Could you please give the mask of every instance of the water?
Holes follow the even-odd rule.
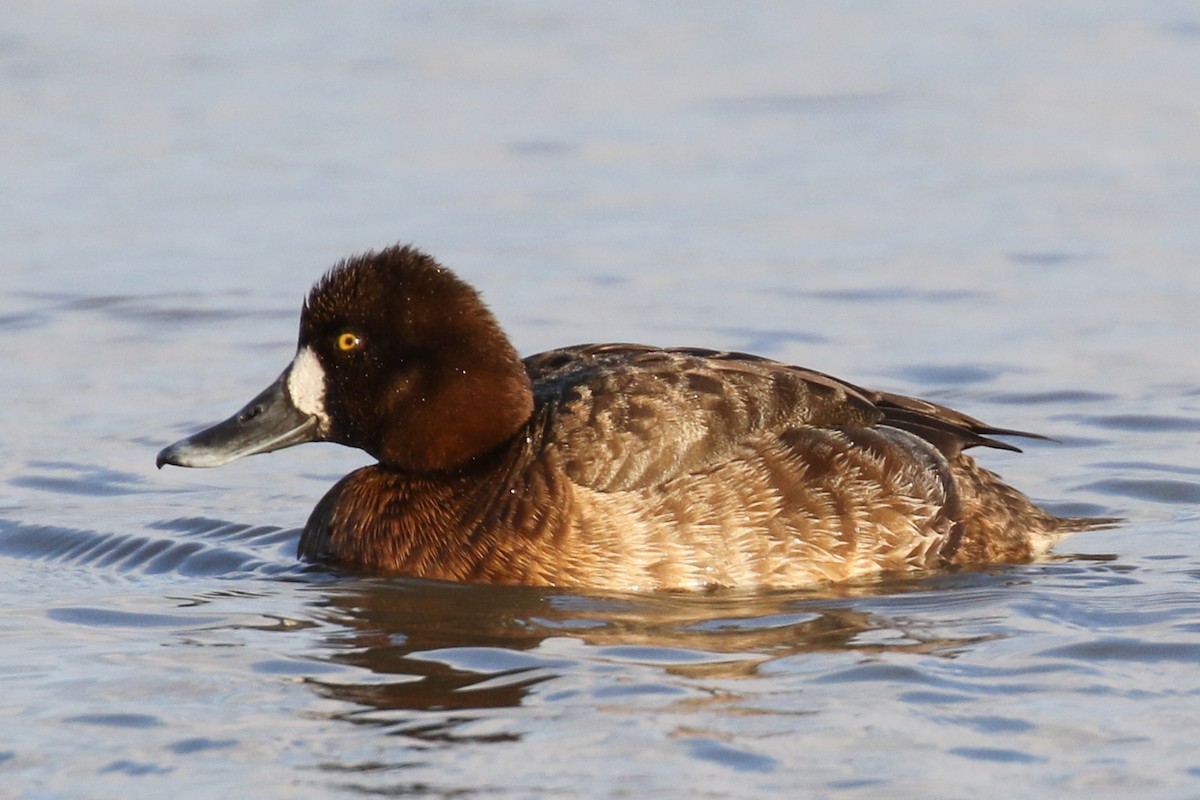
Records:
[[[1191,2],[732,4],[572,4],[51,2],[7,2],[0,28],[0,575],[0,796],[17,798],[202,797],[1193,797],[1200,796],[1200,555],[1200,385],[1195,316],[1200,294],[1200,16]],[[628,596],[361,579],[303,567],[292,558],[299,527],[327,486],[366,458],[325,444],[247,460],[216,471],[153,470],[159,447],[231,412],[277,375],[292,354],[299,301],[314,278],[342,255],[399,240],[418,242],[479,285],[523,352],[596,339],[747,349],[825,370],[863,384],[932,397],[994,422],[1056,437],[984,461],[1056,511],[1126,516],[1126,526],[1078,536],[1041,564],[801,592]]]

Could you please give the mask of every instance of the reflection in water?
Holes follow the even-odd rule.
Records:
[[[351,681],[318,676],[308,681],[321,696],[355,705],[342,719],[385,726],[391,732],[426,740],[456,739],[455,728],[478,719],[480,710],[519,707],[535,692],[554,693],[556,679],[594,669],[602,671],[640,665],[649,668],[651,684],[638,690],[670,695],[678,693],[677,680],[694,689],[697,681],[757,678],[763,663],[804,653],[854,651],[864,654],[901,651],[950,657],[978,638],[945,637],[901,618],[857,607],[857,598],[923,590],[920,582],[909,581],[841,586],[826,592],[735,593],[652,595],[579,594],[527,587],[466,586],[419,581],[376,579],[322,586],[315,615],[334,627],[327,637],[329,660],[366,671]],[[519,734],[505,729],[485,736],[505,740]],[[720,692],[720,703],[737,702],[727,687]]]

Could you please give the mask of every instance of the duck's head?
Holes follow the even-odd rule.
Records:
[[[506,442],[529,418],[533,405],[529,378],[511,343],[475,291],[430,257],[413,248],[397,246],[344,260],[332,268],[312,289],[302,311],[297,355],[276,381],[232,417],[162,450],[156,463],[193,467],[217,466],[247,455],[268,452],[308,441],[332,441],[365,450],[387,467],[413,471],[441,471],[460,467]]]

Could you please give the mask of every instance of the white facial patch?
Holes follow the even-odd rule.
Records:
[[[325,406],[326,384],[325,372],[315,353],[308,346],[299,350],[291,365],[287,381],[287,391],[294,406],[303,413],[318,420],[320,429],[324,431],[328,429],[329,418]]]

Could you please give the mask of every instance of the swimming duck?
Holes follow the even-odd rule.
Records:
[[[521,358],[476,291],[428,255],[410,246],[396,246],[341,261],[316,283],[302,309],[297,354],[278,379],[231,418],[161,450],[156,463],[206,468],[306,442],[327,440],[362,449],[379,461],[342,478],[313,509],[300,539],[299,557],[374,573],[470,582],[639,590],[801,586],[886,573],[1028,561],[1068,534],[1106,521],[1054,517],[963,452],[977,445],[1015,450],[994,435],[1033,435],[992,427],[962,413],[924,400],[862,388],[818,372],[743,353],[627,344],[587,344]]]

